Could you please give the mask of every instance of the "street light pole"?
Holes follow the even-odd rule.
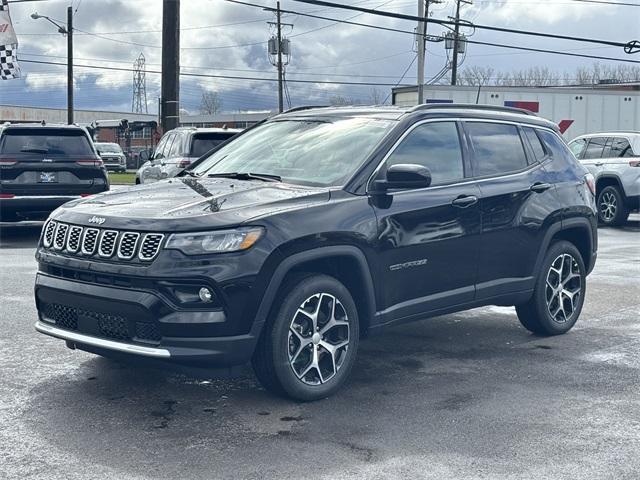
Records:
[[[70,5],[67,10],[67,110],[68,124],[74,124],[74,102],[73,67],[73,11]]]
[[[73,63],[73,10],[70,5],[67,10],[67,27],[61,25],[47,16],[40,15],[35,11],[30,17],[35,20],[43,18],[58,28],[58,32],[63,35],[67,35],[67,115],[68,124],[74,124],[74,106]]]

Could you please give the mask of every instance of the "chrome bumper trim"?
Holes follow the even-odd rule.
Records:
[[[134,354],[156,358],[170,358],[171,354],[168,350],[160,348],[147,347],[98,338],[66,330],[38,321],[35,325],[35,329],[41,333],[69,341],[126,353]]]

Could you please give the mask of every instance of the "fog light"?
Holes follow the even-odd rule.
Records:
[[[199,297],[201,301],[205,303],[209,303],[211,302],[213,298],[213,294],[210,289],[206,288],[207,287],[202,287],[199,291]]]

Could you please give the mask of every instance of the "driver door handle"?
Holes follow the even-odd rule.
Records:
[[[530,190],[537,193],[541,193],[551,188],[552,186],[551,184],[547,183],[543,183],[537,182],[539,183],[534,183],[530,188]]]
[[[473,195],[460,195],[450,203],[454,206],[460,208],[466,208],[477,203],[479,199]]]

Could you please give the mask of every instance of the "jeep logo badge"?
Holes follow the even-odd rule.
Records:
[[[90,223],[101,225],[106,221],[106,218],[102,217],[93,216],[87,221]]]

